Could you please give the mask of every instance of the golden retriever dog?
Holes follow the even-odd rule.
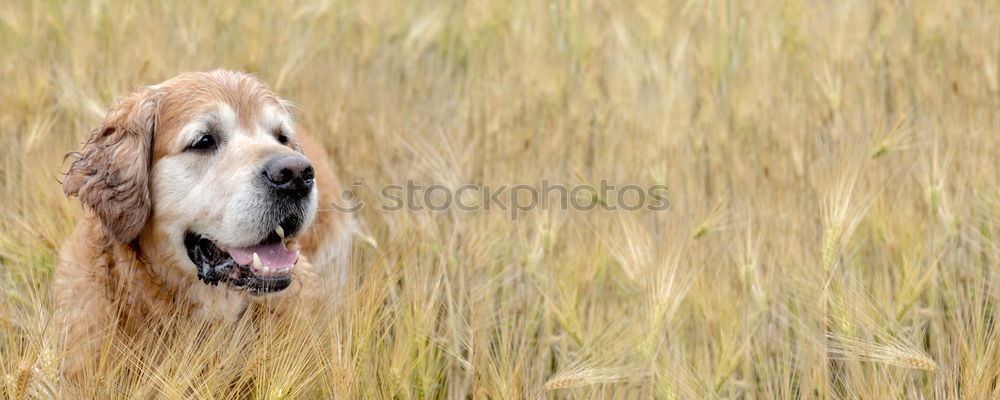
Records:
[[[349,214],[328,210],[342,193],[323,149],[295,124],[288,105],[255,76],[222,70],[205,73],[189,73],[134,91],[114,106],[80,151],[68,155],[74,159],[62,183],[65,195],[77,197],[87,211],[62,249],[53,286],[66,354],[62,372],[69,379],[99,356],[103,335],[112,328],[131,333],[156,324],[156,318],[176,314],[214,318],[233,318],[252,305],[277,313],[323,306],[336,286],[344,282],[352,222]]]

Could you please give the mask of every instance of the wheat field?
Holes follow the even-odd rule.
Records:
[[[295,105],[300,125],[322,138],[343,181],[362,202],[376,204],[380,186],[408,181],[449,186],[554,183],[598,185],[599,181],[669,186],[667,211],[527,210],[514,217],[503,211],[359,210],[350,279],[330,316],[305,325],[267,319],[271,334],[261,338],[248,324],[199,326],[168,339],[158,334],[110,341],[86,391],[94,398],[337,398],[354,399],[537,398],[788,399],[1000,398],[1000,167],[1000,2],[732,1],[259,1],[184,2],[15,0],[0,4],[0,351],[0,393],[11,399],[60,397],[59,357],[49,287],[58,249],[84,210],[59,187],[66,152],[75,150],[118,98],[140,85],[153,84],[185,71],[225,68],[256,73]]]

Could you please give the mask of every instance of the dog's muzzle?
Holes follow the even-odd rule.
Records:
[[[247,234],[266,236],[263,240],[249,247],[228,246],[210,239],[210,233],[201,234],[189,231],[185,234],[184,243],[189,257],[198,269],[198,278],[207,284],[214,285],[225,283],[234,288],[243,289],[253,294],[262,294],[281,291],[290,285],[292,271],[298,260],[298,251],[287,250],[286,243],[288,238],[300,232],[308,220],[307,212],[315,185],[313,166],[306,158],[298,154],[281,154],[273,157],[266,162],[260,172],[258,184],[261,188],[262,201],[260,218],[261,228],[247,227]],[[257,229],[270,233],[252,233]]]

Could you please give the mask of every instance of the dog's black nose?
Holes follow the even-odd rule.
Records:
[[[264,166],[263,173],[265,183],[283,193],[295,197],[302,197],[308,194],[311,190],[314,184],[314,172],[312,164],[303,156],[296,154],[286,154],[277,156],[268,161]]]

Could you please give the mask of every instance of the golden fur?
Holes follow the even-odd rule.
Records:
[[[254,76],[226,71],[184,74],[157,85],[138,89],[112,108],[101,127],[95,130],[68,170],[62,186],[68,196],[77,196],[88,212],[63,246],[53,285],[67,355],[62,369],[71,381],[94,360],[107,333],[116,326],[129,335],[141,327],[155,325],[161,317],[178,314],[214,318],[233,318],[250,306],[278,312],[322,306],[332,285],[342,283],[345,269],[343,261],[350,235],[351,219],[340,212],[316,212],[311,225],[291,242],[303,255],[293,271],[292,285],[283,291],[258,297],[222,286],[209,286],[200,281],[178,238],[178,226],[207,222],[209,227],[222,226],[234,210],[220,211],[228,198],[246,190],[239,171],[248,170],[275,154],[301,152],[314,164],[318,204],[322,210],[334,201],[341,191],[323,149],[299,129],[285,147],[272,139],[268,123],[292,124],[284,103]],[[235,123],[228,139],[233,143],[233,154],[221,154],[212,162],[183,154],[186,127],[212,110],[233,113]],[[177,181],[181,178],[214,180],[197,186]],[[184,195],[189,185],[198,195]]]

